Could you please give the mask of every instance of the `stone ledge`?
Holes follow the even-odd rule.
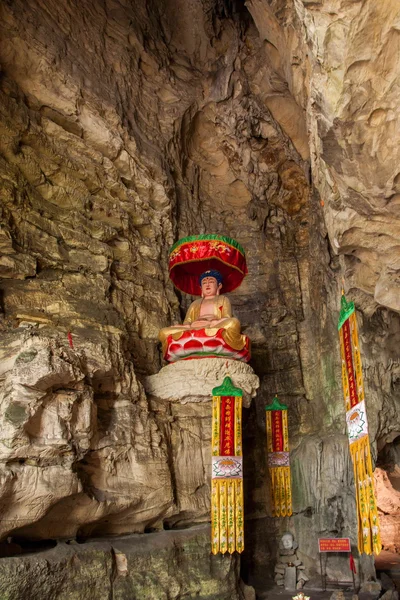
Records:
[[[235,386],[243,389],[243,406],[249,407],[252,399],[256,394],[259,384],[259,378],[248,364],[239,361],[222,358],[205,358],[203,359],[183,360],[172,363],[162,368],[158,374],[147,377],[144,383],[147,394],[152,397],[172,402],[189,403],[210,401],[213,388],[222,384],[225,376],[229,375]]]
[[[206,525],[178,531],[174,530],[138,535],[92,540],[82,544],[59,542],[55,548],[41,552],[0,559],[0,598],[10,600],[42,600],[47,597],[63,600],[108,600],[112,597],[119,600],[155,600],[178,600],[183,597],[201,600],[239,600],[239,555],[210,556],[210,526]]]

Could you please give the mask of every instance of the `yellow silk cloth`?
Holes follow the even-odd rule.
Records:
[[[215,327],[196,327],[193,329],[205,329],[205,334],[210,337],[214,337],[220,329],[223,329],[222,336],[225,342],[232,348],[239,351],[245,347],[246,343],[246,336],[241,334],[241,328],[239,320],[232,316],[231,304],[229,300],[226,296],[214,296],[212,307],[212,319],[225,319]],[[162,343],[163,355],[166,351],[167,339],[170,334],[174,340],[179,340],[188,329],[180,326],[172,326],[161,329],[159,334],[159,338]],[[197,320],[206,318],[200,315],[202,299],[197,299],[191,305],[188,310],[184,321],[184,325],[190,325]]]
[[[290,465],[284,466],[269,466],[272,516],[275,517],[283,517],[292,515],[292,499],[291,476]],[[267,446],[269,455],[271,456],[275,453],[272,426],[272,411],[266,411]],[[287,415],[287,410],[281,410],[282,422],[283,452],[289,452],[288,424]]]
[[[242,478],[231,479],[225,478],[212,479],[211,492],[211,548],[212,554],[223,553],[227,552],[231,554],[235,551],[241,553],[244,549],[244,518],[243,495],[243,482]],[[220,456],[220,424],[221,396],[213,396],[212,421],[212,456]],[[234,442],[235,456],[242,456],[242,397],[238,396],[235,399]]]
[[[349,437],[350,447],[350,453],[352,458],[356,491],[356,497],[358,528],[358,549],[360,553],[373,554],[379,554],[382,548],[378,513],[374,487],[374,480],[368,432],[365,436],[352,442]],[[350,327],[350,342],[346,352],[351,352],[354,369],[354,377],[356,385],[358,403],[351,407],[351,399],[349,379],[346,361],[346,353],[343,324],[339,330],[342,365],[342,380],[346,410],[359,406],[364,399],[364,390],[361,357],[358,336],[356,316],[354,311],[348,318]]]
[[[374,489],[374,484],[372,463],[370,449],[369,437],[366,436],[350,445],[350,451],[353,463],[354,476],[356,491],[357,514],[358,520],[358,549],[360,553],[370,554],[374,553],[379,554],[382,548],[380,533],[380,528]]]

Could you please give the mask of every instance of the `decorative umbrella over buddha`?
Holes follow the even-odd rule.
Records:
[[[234,290],[240,285],[247,272],[245,253],[239,243],[228,237],[216,235],[202,235],[183,238],[174,244],[170,250],[169,271],[171,280],[178,289],[189,294],[202,296],[190,305],[183,324],[162,328],[159,337],[162,343],[164,359],[170,362],[183,359],[218,356],[230,358],[246,362],[250,361],[250,342],[246,335],[241,334],[240,323],[233,315],[229,299],[220,293]]]

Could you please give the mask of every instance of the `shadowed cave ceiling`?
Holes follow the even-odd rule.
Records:
[[[179,472],[190,456],[195,413],[163,415],[143,393],[143,377],[158,372],[162,364],[157,330],[182,318],[189,301],[174,290],[167,273],[168,247],[181,236],[211,232],[235,237],[247,251],[249,275],[230,301],[253,345],[252,365],[261,380],[260,392],[245,415],[247,523],[253,570],[273,554],[275,526],[270,518],[265,457],[264,407],[276,392],[289,407],[293,462],[295,514],[290,523],[305,557],[315,557],[310,533],[347,535],[355,519],[342,397],[337,322],[342,284],[358,310],[370,427],[375,459],[379,453],[384,485],[398,476],[399,419],[400,203],[399,96],[400,7],[395,1],[205,0],[127,1],[8,0],[0,7],[0,145],[1,209],[0,249],[2,356],[1,379],[0,534],[39,539],[139,532],[168,527],[185,527],[208,520],[207,493],[191,475],[179,486]],[[395,496],[393,510],[380,507],[388,541],[396,523],[386,514],[400,509]],[[175,448],[179,459],[169,456],[169,447]]]

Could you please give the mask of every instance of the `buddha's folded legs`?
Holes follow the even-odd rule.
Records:
[[[241,350],[245,347],[246,343],[246,336],[241,334],[241,326],[239,321],[237,318],[231,317],[222,320],[218,325],[217,329],[223,329],[222,336],[226,343],[231,347],[236,350]],[[207,328],[206,333],[207,335]]]
[[[185,331],[188,331],[188,327],[180,325],[176,325],[178,326],[172,326],[164,328],[162,328],[159,332],[159,338],[164,348],[164,345],[167,339],[170,335],[172,335],[174,340],[179,340],[182,335]]]
[[[193,327],[193,331],[201,329],[204,329],[206,335],[213,338],[219,330],[222,330],[222,336],[225,342],[232,348],[239,351],[243,349],[246,345],[246,337],[240,333],[240,323],[238,319],[233,317],[221,319],[216,327]],[[182,337],[183,333],[191,330],[190,328],[180,325],[176,326],[172,326],[161,329],[159,333],[159,338],[162,344],[163,353],[165,354],[167,347],[167,340],[170,335],[176,341]]]

